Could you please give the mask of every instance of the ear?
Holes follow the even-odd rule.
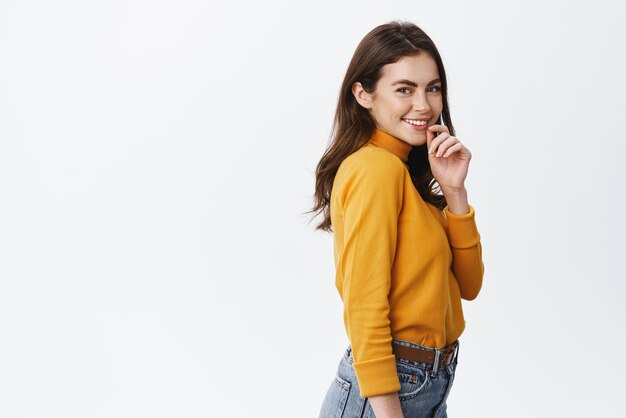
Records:
[[[363,107],[367,109],[371,109],[372,105],[372,96],[364,90],[360,82],[355,82],[352,87],[352,93],[359,104]]]

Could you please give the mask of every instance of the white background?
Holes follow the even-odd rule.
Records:
[[[398,18],[416,23],[432,37],[441,52],[448,76],[451,114],[459,138],[473,154],[466,185],[482,240],[485,269],[484,285],[476,301],[463,301],[466,320],[456,378],[447,404],[450,417],[561,417],[625,416],[626,363],[624,358],[625,276],[624,120],[626,60],[623,47],[626,8],[621,2],[369,1],[307,3],[303,2],[113,1],[1,1],[0,6],[0,417],[315,417],[348,341],[342,323],[342,304],[334,285],[331,234],[316,231],[305,211],[311,208],[315,167],[327,144],[340,84],[357,43],[375,26]]]

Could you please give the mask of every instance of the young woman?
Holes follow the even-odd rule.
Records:
[[[343,318],[349,343],[321,406],[319,417],[447,417],[446,404],[458,363],[459,338],[465,327],[461,299],[474,300],[481,289],[484,270],[480,237],[464,183],[472,154],[455,135],[447,100],[447,82],[442,60],[432,40],[418,27],[411,23],[396,21],[374,28],[358,45],[343,81],[333,127],[333,139],[317,167],[314,211],[323,211],[324,219],[316,228],[334,232],[335,284],[344,305]]]

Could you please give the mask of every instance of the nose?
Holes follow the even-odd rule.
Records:
[[[420,113],[427,113],[431,110],[426,99],[425,93],[419,92],[414,96],[413,107],[414,110]]]

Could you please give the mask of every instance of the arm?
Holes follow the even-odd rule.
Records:
[[[464,189],[457,193],[445,195],[448,205],[443,209],[448,223],[447,233],[453,256],[453,264],[452,269],[458,283],[462,298],[466,300],[472,300],[476,298],[481,289],[484,272],[484,265],[482,259],[482,250],[479,233],[475,221],[475,212],[473,207],[467,203],[467,193]]]
[[[376,418],[404,418],[397,392],[395,392],[390,394],[373,396],[368,398],[369,401]]]
[[[392,393],[396,397],[400,386],[391,341],[389,314],[390,309],[388,297],[391,281],[391,268],[395,257],[397,234],[397,222],[402,203],[404,168],[398,159],[383,152],[372,152],[346,166],[338,174],[338,193],[343,221],[343,247],[338,255],[338,272],[342,278],[341,295],[344,306],[344,322],[346,331],[351,344],[354,358],[354,366],[362,397],[373,397]],[[384,401],[374,401],[373,407],[390,404]],[[382,416],[387,416],[384,412],[380,411]]]

